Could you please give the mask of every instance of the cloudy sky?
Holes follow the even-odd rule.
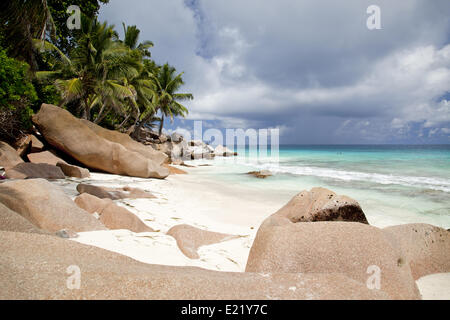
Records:
[[[115,25],[120,31],[122,22],[141,28],[141,40],[153,40],[152,57],[159,63],[168,62],[184,73],[185,85],[182,91],[194,93],[195,100],[186,104],[191,112],[186,120],[178,120],[166,126],[171,129],[192,127],[192,120],[207,120],[206,126],[220,128],[280,128],[281,143],[290,144],[412,143],[450,143],[450,0],[348,0],[344,1],[326,0],[112,0],[100,10],[100,19]],[[366,23],[368,18],[367,9],[373,3],[381,8],[381,30],[368,30]]]

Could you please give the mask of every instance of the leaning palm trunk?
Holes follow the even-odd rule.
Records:
[[[90,107],[88,102],[88,98],[85,98],[84,101],[84,109],[82,117],[83,118],[89,121],[90,121]]]
[[[162,134],[163,127],[164,121],[164,116],[163,112],[161,118],[160,122],[159,131],[159,136],[163,135]]]
[[[95,120],[94,121],[95,124],[97,124],[103,120],[106,115],[106,113],[104,113],[106,105],[107,104],[103,104]]]
[[[139,122],[140,123],[136,125],[136,123],[135,122],[134,129],[130,135],[131,136],[135,139],[138,139],[140,130],[144,127],[144,126],[154,115],[151,113],[149,113],[146,117]]]
[[[130,117],[130,114],[128,114],[122,122],[117,128],[118,129],[124,128],[122,127],[126,124]]]

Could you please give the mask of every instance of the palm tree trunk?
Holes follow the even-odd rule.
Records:
[[[164,115],[162,112],[161,117],[161,119],[159,129],[159,136],[163,135],[162,134],[162,132],[164,121]]]
[[[90,121],[90,107],[88,101],[88,100],[86,97],[84,100],[85,107],[84,105],[85,108],[84,109],[83,118],[89,121]]]
[[[98,124],[104,117],[103,113],[105,109],[106,104],[103,104],[95,120],[94,121],[95,124]]]
[[[117,129],[121,129],[123,127],[130,117],[130,114],[128,114],[121,124],[117,127]]]
[[[111,107],[110,107],[105,110],[107,111],[104,111],[101,117],[98,116],[94,123],[98,124],[99,123],[106,117],[111,109]]]

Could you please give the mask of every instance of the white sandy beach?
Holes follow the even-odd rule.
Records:
[[[88,232],[82,232],[74,241],[99,247],[126,255],[142,262],[154,264],[186,266],[195,266],[214,270],[244,272],[248,254],[258,227],[265,218],[280,208],[284,204],[258,198],[258,193],[252,194],[243,194],[242,198],[235,198],[239,191],[239,186],[229,186],[211,183],[205,184],[197,180],[195,174],[179,175],[172,175],[164,180],[135,178],[106,174],[92,173],[90,179],[80,180],[76,179],[53,183],[64,187],[65,192],[75,198],[78,194],[75,187],[80,181],[97,185],[112,187],[119,187],[128,186],[140,188],[153,193],[158,198],[154,199],[116,200],[117,204],[124,206],[141,218],[141,220],[157,232],[147,233],[134,233],[128,230],[115,230]],[[210,231],[239,235],[239,238],[212,245],[201,247],[198,251],[200,258],[196,260],[187,258],[178,248],[174,238],[165,234],[171,227],[180,224],[186,224]],[[197,168],[179,168],[194,173]]]
[[[267,197],[267,193],[221,182],[209,180],[199,173],[207,171],[209,167],[198,167],[194,168],[178,167],[189,173],[185,175],[172,175],[164,180],[135,178],[108,174],[92,173],[90,179],[68,179],[54,183],[63,187],[66,193],[75,198],[78,194],[75,186],[81,182],[110,187],[120,187],[127,186],[140,188],[153,193],[157,199],[116,200],[116,203],[125,207],[140,217],[142,221],[157,232],[135,233],[128,230],[116,230],[84,232],[72,240],[122,254],[144,263],[179,266],[194,266],[221,271],[244,272],[248,254],[259,226],[263,220],[283,206],[288,199],[284,196]],[[186,224],[210,231],[239,235],[239,238],[201,247],[198,249],[199,259],[190,259],[181,252],[174,238],[165,234],[169,229],[177,224]],[[450,299],[450,274],[436,274],[419,279],[417,283],[424,299]]]

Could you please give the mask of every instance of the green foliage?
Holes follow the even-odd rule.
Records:
[[[31,102],[34,102],[37,98],[34,88],[28,77],[28,65],[15,59],[8,57],[5,50],[0,50],[0,108],[14,108],[14,103],[20,101],[21,98],[24,97]]]
[[[32,110],[29,106],[37,100],[37,95],[33,86],[29,78],[28,70],[29,66],[25,63],[12,58],[8,57],[5,50],[0,50],[0,138],[4,140],[13,140],[19,136],[24,131],[31,127],[31,120]]]
[[[46,0],[24,0],[20,1],[0,1],[0,18],[1,22],[0,27],[1,41],[0,45],[6,48],[9,56],[22,60],[28,63],[33,71],[37,69],[36,52],[33,43],[33,39],[44,39],[48,37],[54,37],[54,24]]]
[[[107,4],[110,0],[47,0],[48,5],[56,28],[57,37],[54,43],[60,50],[67,54],[74,48],[76,41],[81,34],[79,30],[69,30],[67,27],[67,20],[70,15],[67,11],[67,8],[72,5],[77,5],[85,16],[92,18],[97,15],[101,4]]]
[[[46,82],[34,80],[33,84],[35,88],[37,96],[37,100],[33,103],[32,109],[37,112],[42,104],[43,103],[57,105],[59,105],[61,99],[60,94],[58,90],[55,85]]]
[[[192,94],[178,92],[183,83],[182,73],[177,74],[176,70],[168,64],[160,66],[150,59],[152,42],[139,40],[140,31],[135,25],[127,26],[123,23],[124,39],[119,38],[114,26],[99,22],[96,17],[100,2],[107,4],[108,0],[86,1],[44,0],[48,5],[57,29],[57,42],[48,37],[45,41],[34,40],[35,49],[39,52],[39,70],[35,74],[39,102],[57,103],[76,115],[110,128],[131,132],[143,125],[154,124],[158,111],[161,115],[159,132],[161,132],[165,117],[187,116],[188,110],[179,101],[193,99]],[[70,5],[80,5],[82,13],[80,30],[70,31],[66,26],[68,15],[65,10]],[[60,94],[60,100],[55,96],[55,88]]]
[[[193,95],[189,93],[180,93],[178,92],[180,88],[184,83],[182,77],[183,73],[176,75],[176,69],[167,63],[166,63],[155,72],[155,81],[157,85],[157,100],[158,108],[161,113],[161,120],[159,129],[159,133],[161,136],[164,122],[164,117],[170,117],[171,121],[176,116],[180,116],[184,117],[188,114],[188,109],[177,101],[186,100],[193,100]]]

